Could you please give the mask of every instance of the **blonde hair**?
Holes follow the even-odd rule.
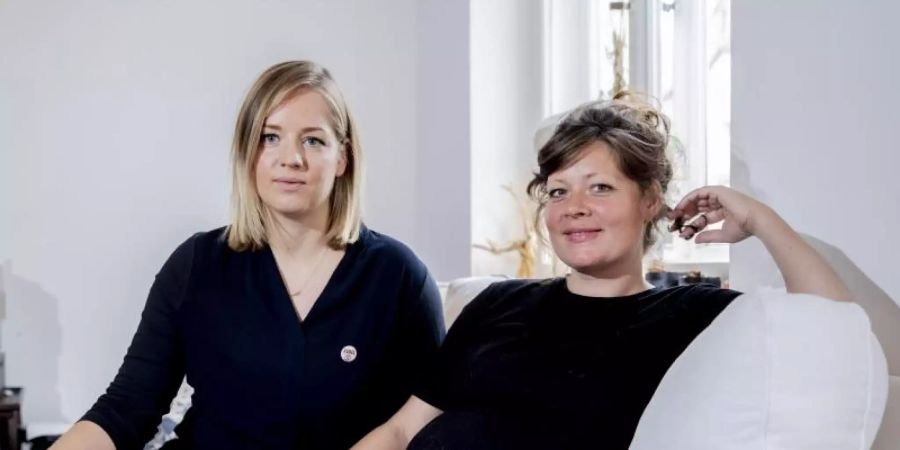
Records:
[[[231,201],[231,221],[226,231],[228,246],[235,251],[256,250],[267,244],[266,226],[269,214],[257,191],[255,183],[255,167],[260,151],[260,140],[265,120],[278,105],[301,90],[311,89],[319,93],[327,102],[331,111],[330,122],[343,149],[346,160],[346,169],[343,175],[336,178],[329,199],[329,212],[326,235],[330,247],[340,249],[356,241],[359,236],[361,225],[361,190],[363,181],[362,155],[355,122],[339,89],[328,71],[318,64],[308,61],[290,61],[274,65],[261,74],[246,96],[237,118],[231,152],[233,187]]]

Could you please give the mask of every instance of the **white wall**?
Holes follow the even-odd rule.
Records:
[[[584,0],[550,0],[544,8],[544,20],[548,23],[547,36],[542,36],[546,43],[544,90],[545,94],[544,105],[546,115],[561,113],[570,110],[587,101],[597,99],[600,93],[600,83],[609,85],[602,88],[610,89],[612,83],[600,80],[601,76],[611,72],[607,53],[608,49],[599,46],[601,40],[596,34],[612,34],[608,25],[609,9],[608,2],[603,2]]]
[[[834,0],[820,1],[734,0],[732,14],[733,95],[732,154],[732,185],[751,193],[776,209],[838,267],[868,313],[889,356],[892,374],[900,374],[900,291],[900,238],[897,226],[900,221],[900,185],[897,174],[900,163],[900,142],[896,134],[900,100],[897,19],[900,15],[900,3],[888,0],[851,2]],[[731,255],[731,277],[738,290],[782,283],[772,261],[757,242],[734,246]]]
[[[539,0],[488,0],[471,2],[471,168],[472,242],[486,245],[490,239],[501,247],[524,237],[517,202],[502,186],[509,185],[523,200],[525,187],[535,164],[533,134],[544,115],[543,94],[543,3]],[[483,250],[472,250],[472,272],[479,275],[492,274],[514,275],[519,262],[518,254],[511,252],[497,257]]]
[[[152,278],[168,254],[192,232],[222,226],[227,216],[229,140],[239,103],[254,78],[267,66],[286,59],[314,59],[332,70],[361,126],[368,175],[365,209],[368,225],[410,243],[441,279],[468,273],[467,227],[468,195],[454,199],[451,207],[463,212],[458,221],[435,224],[416,210],[439,202],[454,174],[434,170],[448,161],[467,168],[468,160],[417,153],[423,141],[465,146],[469,139],[463,129],[450,142],[437,126],[446,96],[468,98],[467,69],[436,73],[429,65],[440,57],[429,53],[433,45],[453,55],[452,62],[466,60],[468,30],[421,28],[419,21],[438,22],[434,9],[457,18],[467,16],[468,2],[462,0],[436,6],[436,0],[261,2],[252,1],[126,2],[109,0],[88,2],[8,0],[0,3],[0,236],[1,289],[6,294],[6,318],[2,324],[2,349],[6,352],[7,384],[26,386],[25,421],[76,420],[103,390],[117,370],[136,325]],[[468,125],[466,103],[460,100],[447,111],[456,127]],[[422,173],[432,174],[437,185],[421,192],[417,189]],[[449,86],[443,96],[430,96],[420,88],[442,84]],[[420,83],[423,76],[445,78]]]
[[[549,138],[563,113],[585,102],[598,99],[601,91],[612,88],[612,71],[607,55],[609,37],[608,0],[478,0],[471,3],[471,167],[472,243],[484,245],[491,243],[503,248],[525,236],[521,203],[528,210],[523,219],[532,223],[534,205],[527,197],[525,189],[536,167],[537,147]],[[501,274],[515,276],[520,263],[520,256],[514,251],[497,255],[478,248],[472,250],[472,272],[476,275]],[[561,265],[554,266],[548,246],[538,243],[536,251],[533,277],[550,276],[561,269]],[[518,201],[502,187],[509,186],[518,197]]]
[[[417,129],[416,154],[418,158],[415,185],[417,194],[415,242],[422,258],[428,264],[431,271],[445,281],[470,275],[470,246],[471,242],[470,217],[470,74],[469,31],[470,13],[468,0],[430,0],[418,2],[417,88]]]

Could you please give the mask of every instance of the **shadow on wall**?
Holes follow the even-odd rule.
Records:
[[[888,361],[889,371],[892,375],[900,375],[900,306],[863,272],[839,249],[827,243],[807,235],[802,235],[805,241],[815,248],[831,265],[840,275],[852,294],[855,302],[861,306],[869,316],[873,330],[884,350]]]
[[[884,350],[888,363],[890,375],[900,375],[900,306],[859,268],[842,250],[830,244],[805,234],[801,233],[802,238],[827,260],[832,267],[838,272],[854,297],[854,301],[864,309],[870,318],[873,330]],[[771,196],[763,188],[753,185],[748,164],[741,146],[733,143],[731,159],[732,185],[765,203],[769,203]],[[783,280],[775,265],[769,264],[774,273],[757,274],[756,279],[783,287]]]
[[[5,354],[6,384],[25,387],[22,410],[25,425],[36,422],[63,422],[59,387],[59,359],[61,352],[61,326],[59,321],[58,300],[36,283],[16,275],[13,270],[12,262],[7,259],[0,268],[0,297],[5,297],[5,317],[2,322],[2,350]]]

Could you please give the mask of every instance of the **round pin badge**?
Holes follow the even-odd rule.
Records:
[[[342,360],[349,363],[355,360],[357,356],[357,349],[351,345],[347,345],[342,348],[340,354]]]

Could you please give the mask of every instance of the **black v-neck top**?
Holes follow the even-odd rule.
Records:
[[[542,281],[512,280],[492,284],[467,305],[452,326],[436,359],[415,389],[415,395],[444,412],[420,431],[410,444],[409,450],[505,450],[627,449],[641,415],[670,365],[740,292],[701,285],[649,290],[628,296],[599,298],[582,296],[568,290],[564,277]]]
[[[319,298],[302,323],[296,313],[270,248],[235,253],[226,245],[223,228],[195,235],[178,247],[155,278],[137,332],[116,378],[82,419],[96,423],[110,435],[118,450],[142,448],[153,434],[184,376],[195,390],[190,410],[175,431],[179,438],[165,448],[232,449],[346,449],[393,414],[408,398],[422,363],[434,356],[445,332],[438,288],[424,265],[406,246],[388,236],[363,228],[359,241],[349,246]]]

